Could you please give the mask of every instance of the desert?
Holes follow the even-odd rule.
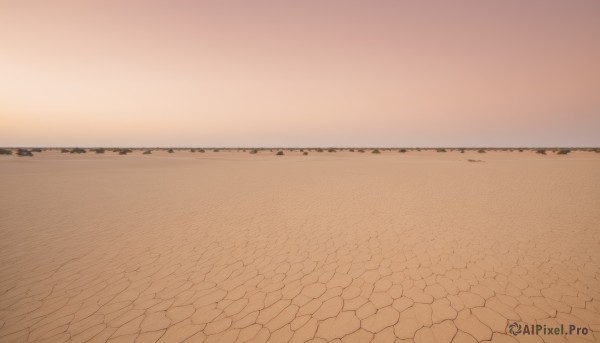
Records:
[[[326,343],[377,342],[412,343],[545,343],[600,342],[600,0],[479,0],[334,0],[320,1],[266,0],[134,0],[36,1],[0,0],[0,343],[205,343],[214,342]]]
[[[62,154],[59,149],[43,149],[30,156],[0,155],[0,336],[0,342],[535,342],[590,342],[600,340],[600,178],[600,154],[580,148],[564,155],[548,149],[546,156],[533,150],[449,149],[442,153],[434,149],[380,149],[379,155],[369,149],[286,149],[177,149],[134,149],[124,155],[113,149]],[[588,330],[587,335],[511,335],[506,327],[513,322],[554,327],[574,325]]]

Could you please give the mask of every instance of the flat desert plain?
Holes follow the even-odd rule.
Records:
[[[284,157],[265,150],[255,155],[233,151],[194,153],[187,151],[142,155],[140,150],[122,157],[113,152],[80,155],[46,151],[31,157],[0,156],[0,342],[287,342],[479,342],[549,342],[600,341],[600,153],[576,151],[564,157],[550,152],[545,156],[531,152],[477,152],[387,151],[377,154],[340,151],[334,153],[310,151],[308,156],[286,150]],[[575,325],[588,330],[588,335],[511,335],[506,327],[515,321],[523,325],[539,324],[551,327]]]

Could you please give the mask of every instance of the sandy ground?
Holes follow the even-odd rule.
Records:
[[[364,154],[347,152],[274,155],[230,152],[132,154],[120,157],[116,153],[72,155],[49,151],[31,157],[0,156],[0,342],[204,342],[254,341],[431,342],[537,342],[600,341],[600,154],[589,152],[542,156],[529,152],[449,153],[423,152]],[[506,326],[515,320],[523,324],[576,325],[590,329],[587,336],[510,335]],[[485,160],[480,163],[467,162],[468,158]]]

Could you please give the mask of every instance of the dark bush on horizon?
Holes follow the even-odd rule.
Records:
[[[197,151],[195,149],[191,149],[190,152],[194,153]]]
[[[0,149],[0,155],[12,155],[12,150],[6,149]]]
[[[333,148],[331,148],[326,151],[332,153],[330,152],[335,152],[337,151]]]
[[[556,153],[559,155],[566,155],[570,153],[572,151],[569,149],[559,149]]]
[[[303,154],[304,155],[308,155],[308,152],[304,151]]]
[[[67,149],[61,149],[61,153],[68,153],[71,152]]]
[[[94,149],[92,150],[96,152],[96,154],[103,154],[105,153],[105,149],[103,148],[96,148],[98,149]]]
[[[199,149],[198,152],[203,153],[205,153],[205,150],[203,149]]]
[[[252,149],[250,152],[250,154],[257,154],[258,152],[258,150],[256,149]]]
[[[283,151],[279,151],[275,154],[278,156],[280,156],[284,155],[284,152]]]
[[[371,151],[373,152],[371,153],[376,154],[380,154],[380,150],[376,149],[375,149]]]
[[[86,150],[81,148],[74,148],[70,150],[70,153],[78,153],[76,154],[86,153]]]
[[[401,149],[400,148],[399,153],[405,153],[408,151],[405,149]]]
[[[447,152],[447,150],[442,148],[443,149],[436,149],[437,152],[443,152],[443,153]]]
[[[360,153],[364,153],[366,151],[362,149],[360,149],[356,150]]]
[[[168,149],[168,153],[174,153],[174,150],[172,149]]]
[[[478,153],[486,153],[485,149],[480,149],[479,148]]]
[[[152,154],[152,151],[151,150],[147,150],[142,153],[146,155],[148,154]]]
[[[34,156],[32,152],[26,149],[18,149],[17,154],[18,156],[23,157],[30,157]]]
[[[119,155],[125,155],[129,153],[134,152],[130,149],[119,149],[118,151]]]
[[[319,152],[323,152],[323,149],[319,148],[317,148],[316,151]]]
[[[542,149],[539,149],[535,151],[537,152],[535,153],[539,154],[546,155],[546,150]]]
[[[219,152],[219,149],[214,149],[213,152]]]
[[[34,152],[40,152],[41,154],[42,150],[43,149],[38,148],[34,148],[29,151]]]

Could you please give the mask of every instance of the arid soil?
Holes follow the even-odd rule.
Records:
[[[563,157],[550,152],[545,156],[531,152],[477,152],[384,151],[380,154],[349,152],[285,152],[284,157],[268,151],[256,153],[226,151],[201,153],[156,151],[149,156],[137,151],[123,157],[113,152],[75,155],[46,150],[31,157],[0,156],[0,342],[331,342],[551,342],[600,341],[600,153],[577,151]],[[521,324],[572,325],[588,329],[588,335],[512,335],[506,327],[515,321]]]

